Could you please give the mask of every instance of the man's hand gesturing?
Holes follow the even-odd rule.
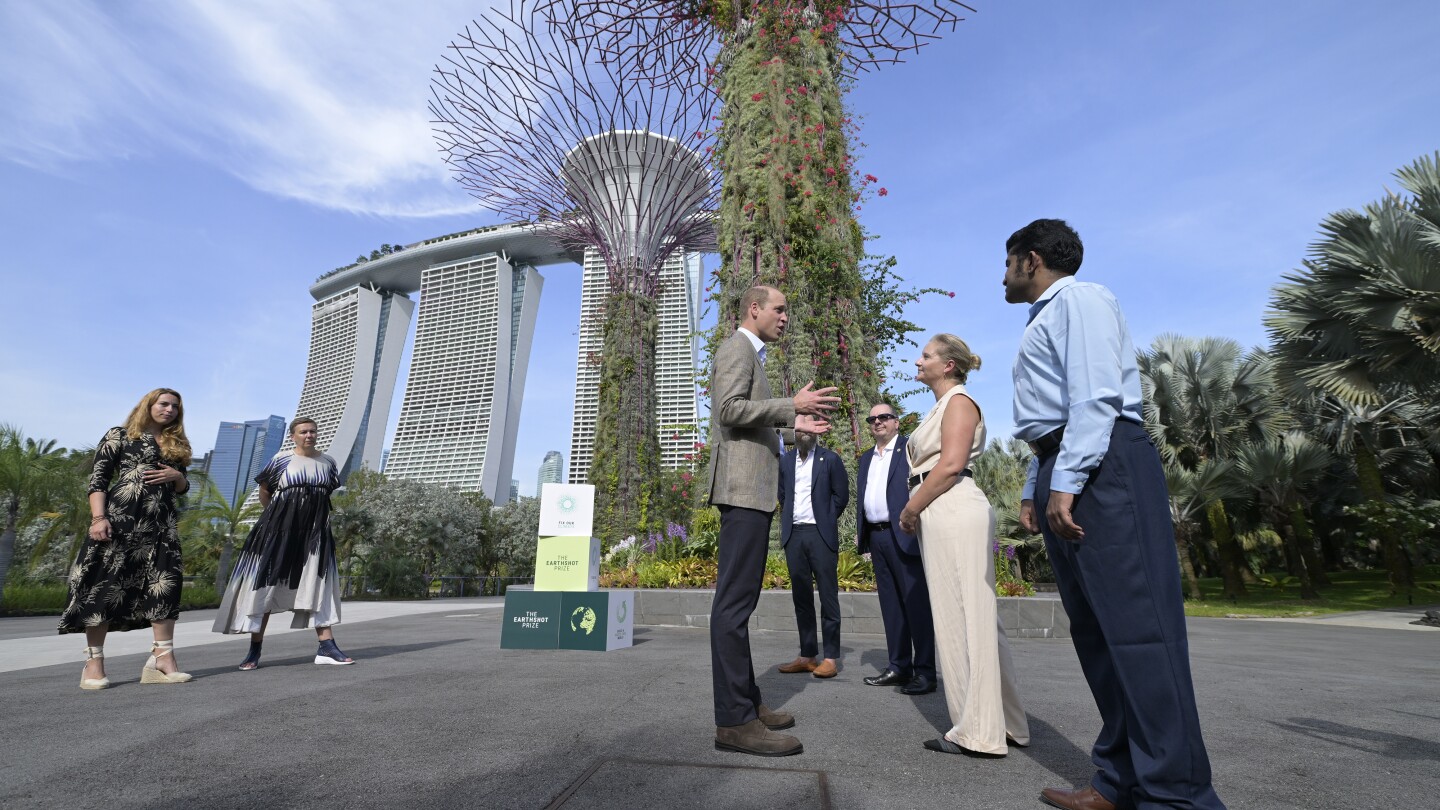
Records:
[[[797,433],[806,433],[818,436],[828,432],[831,426],[829,420],[819,417],[802,414],[798,414],[796,420],[794,428]]]
[[[833,386],[812,390],[815,382],[808,383],[794,395],[793,400],[797,414],[805,414],[822,417],[827,413],[834,410],[840,401],[839,397],[829,395],[839,389]]]

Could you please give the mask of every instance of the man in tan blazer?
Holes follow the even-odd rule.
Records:
[[[773,396],[764,368],[765,344],[780,339],[788,322],[786,297],[773,287],[756,286],[741,296],[741,327],[716,350],[711,390],[711,459],[708,472],[709,502],[721,511],[717,582],[710,620],[717,748],[768,757],[798,754],[804,749],[795,737],[774,733],[794,725],[794,716],[765,708],[755,681],[748,632],[748,621],[759,600],[768,548],[770,523],[776,506],[782,442],[791,429],[820,435],[830,428],[825,416],[839,401],[832,387],[812,390],[813,381],[790,398]]]

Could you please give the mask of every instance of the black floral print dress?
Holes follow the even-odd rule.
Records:
[[[86,538],[69,573],[69,601],[59,624],[59,633],[82,633],[89,627],[108,624],[112,632],[146,628],[153,622],[174,619],[179,615],[182,571],[181,551],[177,523],[176,495],[173,484],[145,485],[142,474],[161,466],[185,471],[184,466],[164,460],[154,436],[144,432],[139,439],[129,439],[123,427],[115,427],[107,432],[97,448],[88,492],[106,492],[106,511],[111,527],[111,541],[99,542]]]

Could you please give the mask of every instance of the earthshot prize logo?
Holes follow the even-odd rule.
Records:
[[[577,508],[577,503],[574,497],[570,495],[563,495],[558,499],[557,506],[562,513],[568,514],[573,512]]]
[[[593,609],[583,605],[574,609],[570,617],[570,626],[573,632],[582,632],[587,636],[594,632],[598,619]]]

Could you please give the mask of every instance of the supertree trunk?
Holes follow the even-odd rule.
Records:
[[[596,487],[597,535],[607,547],[631,535],[641,540],[656,527],[656,507],[660,498],[660,449],[656,427],[656,350],[658,327],[655,296],[628,285],[613,285],[603,309],[603,344],[600,365],[599,407],[590,480]]]
[[[758,4],[725,35],[714,75],[722,104],[717,160],[723,179],[718,235],[722,262],[719,274],[721,308],[715,339],[723,339],[739,324],[738,298],[753,284],[770,284],[786,294],[791,321],[767,365],[776,391],[787,395],[811,380],[840,387],[842,406],[833,416],[838,430],[829,438],[836,447],[861,448],[863,414],[879,396],[880,372],[874,350],[862,339],[863,235],[853,210],[857,197],[845,112],[842,61],[835,25],[845,17],[845,3],[798,8],[782,4]]]

